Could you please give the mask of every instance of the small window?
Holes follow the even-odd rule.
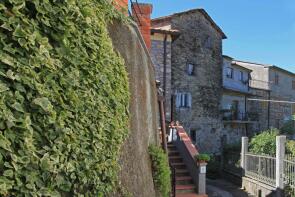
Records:
[[[280,119],[276,119],[275,122],[275,127],[278,129],[280,129]]]
[[[191,76],[194,75],[195,65],[191,64],[188,64],[187,67],[187,74]]]
[[[192,98],[190,93],[177,93],[176,96],[176,107],[179,108],[190,108],[192,103]]]
[[[213,48],[212,45],[212,38],[209,36],[208,35],[205,41],[205,47],[208,49],[212,49]]]
[[[295,90],[295,80],[293,80],[292,83],[292,89]]]
[[[276,72],[275,75],[275,77],[274,84],[277,85],[279,84],[279,76]]]
[[[197,131],[195,129],[191,129],[190,132],[190,138],[194,144],[196,141],[196,133]]]
[[[233,79],[233,68],[227,67],[227,75],[226,73],[227,78],[229,78]]]
[[[244,82],[244,75],[242,71],[240,71],[239,74],[239,80],[242,82]]]

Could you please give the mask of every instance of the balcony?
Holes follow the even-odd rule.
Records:
[[[252,112],[248,112],[244,113],[232,110],[221,110],[222,114],[222,116],[223,122],[228,123],[253,123],[258,121],[259,120],[259,116],[258,113]]]
[[[252,88],[256,88],[261,89],[270,90],[272,82],[271,84],[271,82],[254,79],[251,79],[249,82],[249,86]]]

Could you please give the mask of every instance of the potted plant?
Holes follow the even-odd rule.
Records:
[[[198,164],[199,163],[208,163],[209,162],[211,158],[210,159],[210,155],[206,154],[199,154],[195,156],[195,158]]]

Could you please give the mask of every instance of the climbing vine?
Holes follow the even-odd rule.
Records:
[[[117,160],[120,147],[128,132],[128,105],[129,101],[128,80],[123,61],[114,51],[106,27],[108,22],[118,15],[110,3],[106,0],[0,0],[0,196],[101,196],[113,190],[117,180],[118,164]]]

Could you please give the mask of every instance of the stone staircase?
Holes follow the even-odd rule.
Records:
[[[176,197],[199,197],[208,196],[206,195],[197,195],[195,185],[194,185],[192,177],[191,177],[181,156],[175,145],[169,142],[168,147],[168,152],[169,160],[171,164],[175,169],[176,177],[175,176],[176,182]]]

